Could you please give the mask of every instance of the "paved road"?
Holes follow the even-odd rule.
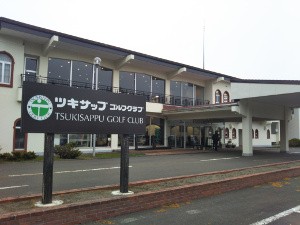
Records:
[[[164,225],[168,224],[177,225],[184,225],[186,224],[193,225],[260,225],[270,224],[271,225],[300,225],[300,177],[297,178],[285,179],[279,182],[275,182],[264,185],[232,192],[184,203],[176,203],[164,206],[160,208],[134,213],[109,219],[102,221],[93,222],[85,225],[109,224],[138,225]]]
[[[208,152],[204,153],[199,151],[194,154],[148,156],[130,158],[130,181],[134,181],[192,174],[231,169],[271,163],[295,160],[300,160],[300,154],[286,154],[269,151],[255,151],[253,157],[242,157],[240,151],[222,152]],[[71,189],[115,184],[119,184],[119,172],[120,159],[96,159],[94,160],[63,160],[55,161],[54,166],[54,180],[53,191],[67,190]],[[0,163],[0,198],[24,195],[41,193],[42,187],[42,162],[15,162],[11,163]]]

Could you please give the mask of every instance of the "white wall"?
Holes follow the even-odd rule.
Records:
[[[221,92],[221,97],[222,101],[220,102],[223,102],[223,95],[226,90],[229,94],[229,102],[231,99],[231,86],[229,82],[222,80],[221,81],[215,82],[214,81],[212,85],[212,89],[211,98],[212,98],[211,103],[215,103],[215,94],[216,90],[220,90]]]
[[[259,138],[257,139],[256,140],[254,136],[253,142],[253,146],[271,146],[272,144],[272,142],[277,142],[280,135],[279,133],[275,134],[271,134],[270,135],[270,139],[267,139],[267,130],[269,129],[271,133],[271,122],[267,121],[259,122],[254,121],[252,124],[252,128],[254,131],[254,135],[257,128],[259,133]],[[229,137],[236,146],[238,146],[240,145],[239,140],[240,140],[239,133],[239,129],[242,129],[242,123],[225,123],[225,128],[228,128],[229,130]],[[236,137],[234,140],[232,137],[232,131],[234,127],[236,130]],[[228,139],[225,139],[225,143],[227,143]],[[232,127],[231,129],[229,128]]]
[[[24,67],[23,63],[24,59],[24,47],[22,41],[14,38],[8,37],[2,35],[0,38],[0,51],[5,51],[11,54],[15,62],[14,66],[13,83],[13,88],[4,87],[0,87],[0,120],[0,145],[2,149],[1,153],[6,152],[11,152],[13,149],[13,136],[14,130],[13,128],[15,120],[21,117],[21,106],[19,102],[17,102],[18,88],[21,84],[21,78],[20,74],[23,73],[23,69]]]
[[[300,85],[294,85],[288,84],[290,85],[280,84],[267,84],[247,83],[233,83],[232,82],[231,87],[232,94],[234,99],[240,99],[257,97],[266,96],[272,96],[282,94],[296,93],[300,92]]]
[[[296,138],[300,139],[300,112],[299,107],[298,109],[294,109],[294,114],[292,114],[291,119],[289,122],[289,132],[288,130],[289,135],[289,139]]]

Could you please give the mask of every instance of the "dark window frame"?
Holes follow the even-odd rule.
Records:
[[[236,129],[234,127],[232,130],[232,139],[236,139]]]
[[[255,129],[255,139],[259,139],[259,133],[258,129]]]
[[[223,94],[223,103],[229,103],[230,101],[230,96],[228,92],[229,91],[225,91]],[[227,94],[227,100],[225,101],[226,98],[225,97]]]
[[[24,73],[26,77],[27,73],[35,73],[35,76],[38,76],[39,66],[39,57],[37,56],[25,55],[24,60]],[[26,61],[27,59],[31,59],[36,60],[36,69],[35,71],[27,69],[26,66],[27,66]]]
[[[21,129],[21,127],[19,128],[17,126],[18,122],[20,122],[20,127],[21,125],[21,118],[19,118],[14,121],[13,132],[13,151],[23,151],[27,152],[28,135],[27,133],[24,133],[24,148],[21,149],[15,148],[16,136],[16,130],[18,129],[22,130]]]
[[[230,138],[229,137],[229,128],[225,128],[224,133],[225,140],[226,139]]]

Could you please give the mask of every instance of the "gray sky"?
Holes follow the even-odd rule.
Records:
[[[205,22],[205,69],[241,78],[252,79],[271,79],[300,80],[300,0],[294,0],[145,0],[50,0],[0,0],[1,10],[1,16],[46,28],[139,52],[174,61],[202,68],[202,59],[203,26]]]

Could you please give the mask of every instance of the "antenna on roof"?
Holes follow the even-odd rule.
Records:
[[[205,69],[205,19],[203,22],[203,44],[202,42],[203,46],[203,53],[202,51],[203,57],[203,69]]]

